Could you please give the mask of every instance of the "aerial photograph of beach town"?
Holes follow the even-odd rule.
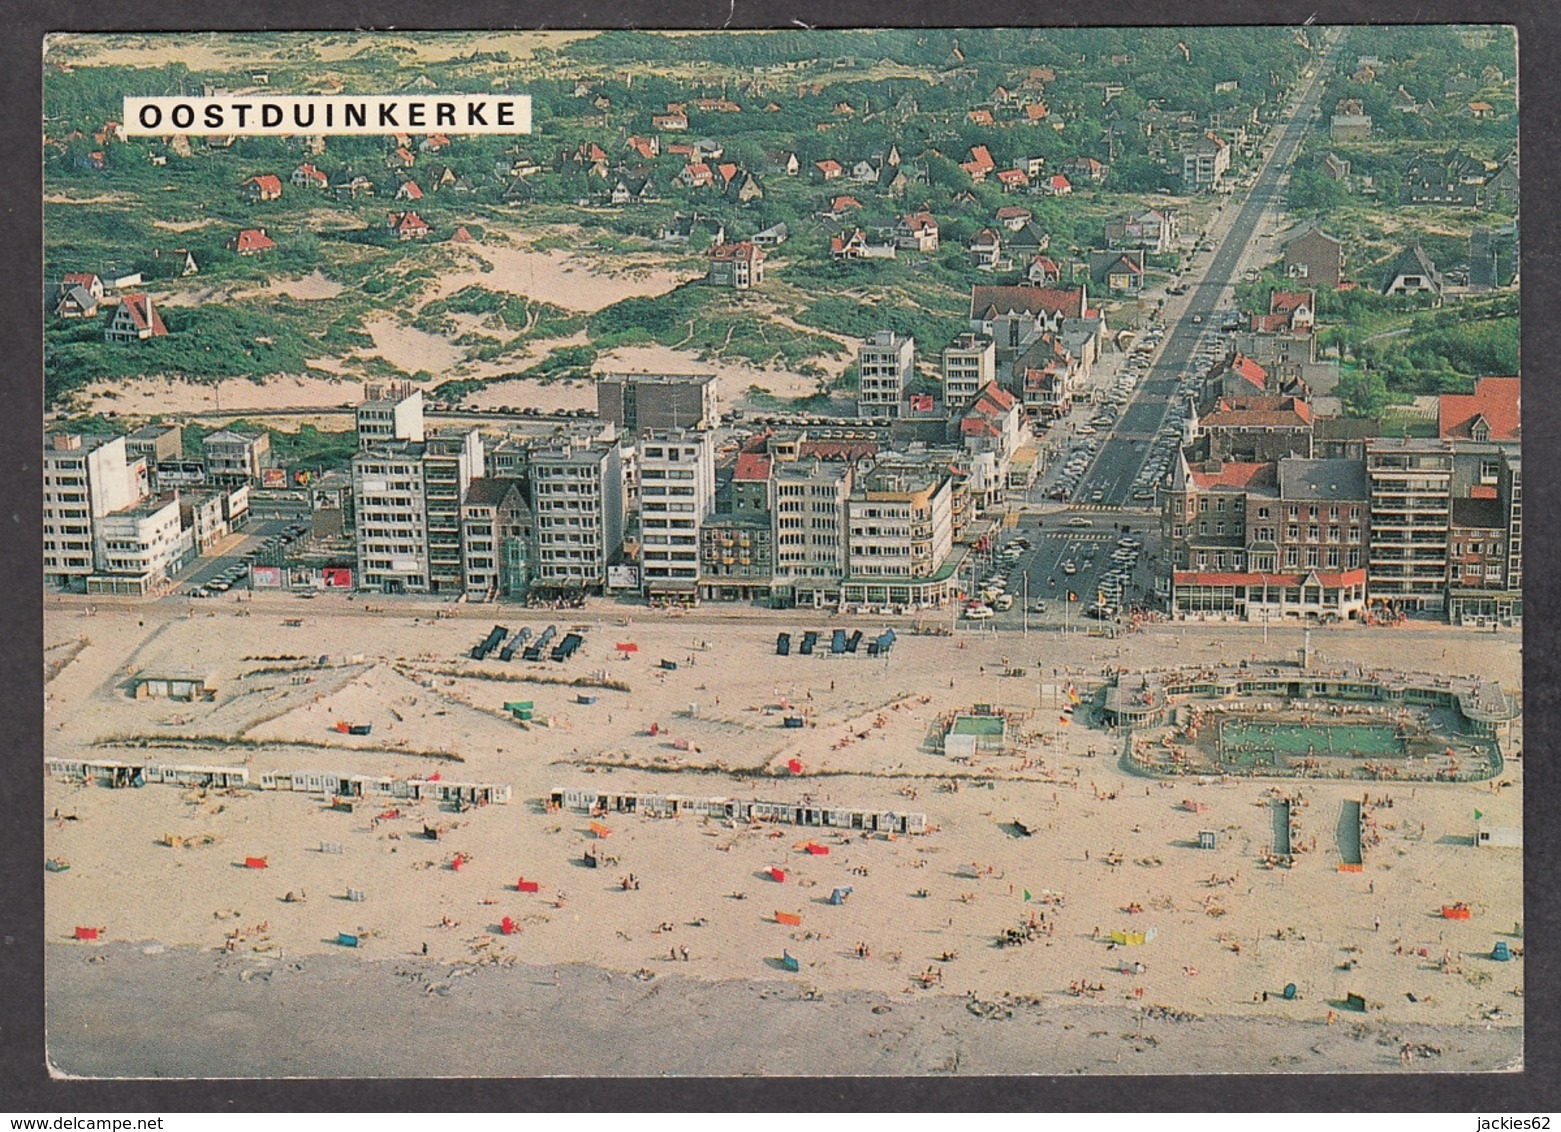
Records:
[[[1522,568],[1517,43],[1510,26],[1289,26],[1193,28],[55,34],[44,50],[43,847],[47,1061],[55,1075],[87,1078],[844,1076],[1510,1072],[1524,1067]],[[530,132],[238,133],[136,131],[125,99],[525,94]]]

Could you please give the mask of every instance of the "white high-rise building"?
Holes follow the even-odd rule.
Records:
[[[43,454],[44,499],[43,510],[45,581],[54,586],[80,589],[97,568],[95,523],[104,516],[134,505],[148,494],[148,473],[144,459],[128,459],[124,438],[104,435],[53,434],[46,438]]]
[[[860,348],[858,358],[859,386],[857,399],[859,416],[865,418],[898,418],[901,414],[906,392],[914,372],[915,341],[912,337],[899,335],[890,331],[879,331]]]
[[[697,596],[700,568],[700,529],[715,505],[714,451],[711,434],[701,430],[651,430],[641,435],[638,452],[640,531],[643,588],[648,597],[669,597],[690,600]]]
[[[618,555],[623,542],[624,489],[623,457],[618,443],[613,440],[566,439],[532,453],[530,467],[535,533],[534,569],[531,575],[532,587],[555,590],[599,590],[606,585],[608,562]]]

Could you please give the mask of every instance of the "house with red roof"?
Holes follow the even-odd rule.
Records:
[[[1030,180],[1029,175],[1022,169],[1010,169],[997,172],[996,179],[1005,192],[1012,192],[1029,187]]]
[[[982,126],[994,126],[995,124],[991,110],[983,108],[968,110],[967,120],[974,124]]]
[[[465,226],[458,226],[453,233],[450,240],[455,243],[471,243],[476,242],[474,237]]]
[[[112,344],[126,344],[168,335],[168,330],[149,295],[137,292],[124,295],[104,331],[105,342]]]
[[[328,188],[329,182],[328,176],[311,163],[302,163],[292,173],[290,179],[293,186],[324,190]]]
[[[242,230],[226,242],[225,247],[242,256],[251,256],[265,253],[275,248],[276,244],[266,233],[265,228],[253,228]]]
[[[1043,286],[1049,286],[1060,282],[1062,273],[1059,263],[1048,255],[1038,254],[1032,260],[1026,272],[1026,279],[1031,283]]]
[[[1138,295],[1143,290],[1145,271],[1145,254],[1142,248],[1124,249],[1090,250],[1088,264],[1090,282],[1096,287],[1114,296]]]
[[[1060,173],[1048,178],[1042,182],[1043,187],[1048,194],[1055,196],[1070,195],[1073,190],[1072,184],[1066,176]]]
[[[660,154],[660,146],[659,139],[653,136],[648,137],[630,136],[624,147],[633,151],[642,159],[648,161],[653,160]]]
[[[1293,332],[1302,332],[1314,329],[1316,307],[1315,290],[1298,291],[1271,290],[1269,314],[1284,319],[1279,325],[1266,327],[1271,333],[1286,330]]]
[[[1516,377],[1488,377],[1478,378],[1473,394],[1442,394],[1439,398],[1438,435],[1448,439],[1466,439],[1479,442],[1516,442],[1521,440],[1520,403],[1520,379]]]
[[[450,146],[451,142],[449,136],[439,133],[426,136],[421,142],[419,148],[425,152],[436,153]]]
[[[857,198],[847,195],[834,197],[825,216],[831,218],[838,219],[850,212],[860,210],[864,207]]]
[[[1082,182],[1086,181],[1098,184],[1105,179],[1109,171],[1109,167],[1095,158],[1081,155],[1063,164],[1062,171],[1071,175],[1075,181]]]
[[[396,148],[386,157],[386,165],[391,168],[411,168],[415,163],[415,155],[404,144]]]
[[[1000,349],[1018,347],[1041,331],[1058,333],[1064,320],[1078,320],[1086,317],[1086,288],[1082,285],[1070,288],[1021,285],[972,285],[969,315],[970,329],[992,338]]]
[[[714,173],[709,165],[703,162],[686,165],[675,178],[675,183],[681,187],[694,188],[703,188],[712,186],[714,182]]]
[[[990,174],[996,170],[996,164],[987,146],[983,145],[977,145],[970,148],[970,158],[959,166],[968,174],[973,182],[978,183],[984,182]]]
[[[393,212],[388,214],[387,225],[397,236],[399,240],[406,241],[425,238],[432,232],[430,227],[414,210],[405,212]]]
[[[652,116],[652,125],[654,129],[671,132],[676,131],[687,131],[689,127],[689,121],[686,114],[681,111]]]
[[[969,457],[970,469],[968,487],[972,503],[981,511],[997,505],[1005,498],[1009,468],[1023,438],[1024,414],[1017,398],[994,382],[989,382],[978,391],[955,425],[958,437]]]
[[[1033,218],[1032,210],[1019,206],[1003,206],[996,211],[995,218],[1000,226],[1010,231],[1019,231]]]
[[[929,212],[920,211],[913,214],[901,217],[895,227],[895,240],[897,247],[928,253],[937,251],[939,247],[939,225]]]
[[[761,248],[747,240],[730,243],[718,243],[709,249],[706,282],[712,285],[737,290],[748,290],[763,283],[765,252]]]
[[[1212,409],[1197,421],[1197,434],[1208,439],[1208,450],[1211,457],[1240,463],[1274,461],[1290,456],[1309,457],[1313,454],[1314,419],[1309,403],[1301,398],[1261,395],[1219,397]]]
[[[246,199],[253,201],[269,202],[280,199],[282,195],[282,183],[279,176],[272,174],[265,174],[251,177],[243,183]]]
[[[1025,121],[1032,125],[1039,125],[1049,117],[1049,109],[1044,102],[1037,101],[1027,105],[1024,111]]]
[[[832,159],[826,159],[815,163],[815,167],[819,179],[826,182],[840,178],[844,173],[844,168],[840,163]]]
[[[416,181],[409,179],[401,184],[395,195],[395,199],[401,200],[414,201],[423,199],[424,194]]]
[[[1269,376],[1267,370],[1250,357],[1237,352],[1221,373],[1219,379],[1219,395],[1240,397],[1264,394],[1268,392]]]

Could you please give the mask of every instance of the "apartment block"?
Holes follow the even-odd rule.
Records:
[[[1370,487],[1370,545],[1367,583],[1373,602],[1382,601],[1397,612],[1441,611],[1445,608],[1454,458],[1452,442],[1438,438],[1381,438],[1367,441],[1366,464]]]
[[[860,348],[858,356],[859,385],[857,399],[859,416],[865,418],[898,418],[901,414],[907,390],[914,372],[915,343],[913,338],[888,331],[878,331]]]
[[[373,385],[366,387],[366,399],[357,407],[355,416],[358,447],[362,449],[392,441],[422,442],[425,438],[424,403],[422,392],[405,383],[384,388]]]
[[[969,404],[978,391],[996,379],[996,346],[991,340],[967,333],[962,335],[942,352],[942,369],[944,388],[944,400],[950,414],[957,412]]]
[[[935,458],[913,460],[894,455],[885,457],[858,479],[847,500],[848,575],[842,586],[841,601],[848,604],[887,604],[925,606],[942,604],[952,593],[953,568],[949,561],[953,547],[952,478],[946,463]]]
[[[525,593],[531,521],[529,510],[524,501],[520,481],[513,479],[479,478],[471,481],[461,506],[461,542],[465,591],[469,600],[491,600],[501,597],[520,597]]]
[[[700,530],[715,503],[714,452],[710,432],[690,430],[649,430],[642,433],[638,449],[638,474],[642,584],[647,598],[692,601],[698,596],[700,573]]]
[[[840,603],[840,584],[847,570],[846,505],[855,477],[854,465],[808,457],[774,463],[775,596],[779,601],[823,607]]]
[[[104,435],[54,434],[46,437],[42,457],[44,489],[43,497],[44,573],[47,585],[81,590],[95,570],[95,524],[104,516],[135,504],[148,494],[148,473],[144,459],[129,459],[124,438]]]
[[[462,524],[461,507],[471,482],[482,477],[485,469],[483,441],[476,429],[463,432],[429,433],[423,447],[424,501],[426,516],[429,591],[435,593],[457,593],[465,591],[461,540]]]
[[[457,594],[465,592],[461,537],[461,506],[471,481],[481,477],[484,469],[483,443],[476,429],[464,432],[432,433],[422,442],[392,441],[359,451],[352,459],[352,482],[360,588],[383,592]]]
[[[606,585],[608,564],[616,560],[623,546],[624,480],[622,455],[617,442],[564,439],[531,453],[532,506],[535,519],[533,586],[556,591],[600,590]]]
[[[227,430],[220,430],[205,437],[202,443],[203,455],[208,481],[217,484],[233,484],[259,482],[262,468],[269,466],[269,456],[271,444],[269,433],[242,434]]]
[[[602,375],[597,384],[598,416],[631,436],[645,429],[708,429],[720,423],[715,376],[710,374],[608,374]]]
[[[144,499],[100,517],[95,524],[94,545],[97,568],[87,581],[87,592],[94,593],[142,596],[154,592],[195,555],[192,533],[182,527],[180,501],[176,492]]]

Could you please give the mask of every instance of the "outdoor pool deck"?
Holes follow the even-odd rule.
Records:
[[[1516,698],[1503,691],[1499,682],[1474,676],[1462,677],[1368,669],[1318,670],[1286,665],[1256,665],[1117,673],[1106,685],[1100,705],[1102,721],[1108,726],[1130,729],[1165,725],[1176,702],[1190,700],[1278,699],[1294,704],[1310,700],[1402,706],[1450,707],[1457,710],[1463,727],[1471,734],[1492,737],[1521,714]]]

